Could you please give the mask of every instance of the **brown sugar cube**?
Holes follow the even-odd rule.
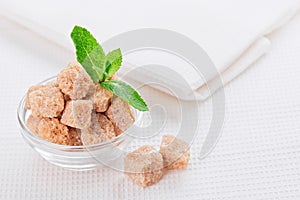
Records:
[[[59,116],[62,111],[63,111],[64,107],[64,100],[63,95],[57,87],[54,87],[49,85],[45,85],[37,88],[29,93],[28,98],[29,103],[32,111],[32,115],[36,117],[48,117],[50,118]]]
[[[96,87],[95,92],[93,96],[93,105],[96,112],[105,112],[110,104],[112,96],[113,96],[112,92],[109,91],[100,86],[99,83],[95,85],[97,86]]]
[[[27,128],[32,132],[36,134],[38,131],[38,125],[41,120],[41,118],[33,117],[35,116],[30,115],[27,120],[26,123]]]
[[[92,101],[88,100],[71,100],[73,101],[68,101],[66,104],[65,109],[62,114],[61,121],[63,124],[76,128],[82,129],[86,128],[90,125],[93,106],[92,105]]]
[[[42,118],[38,125],[37,131],[37,135],[41,138],[50,142],[63,145],[69,145],[70,142],[69,131],[66,125],[60,123],[58,119],[54,118]]]
[[[183,169],[187,167],[190,157],[189,144],[182,140],[175,137],[176,136],[170,135],[164,135],[162,139],[162,140],[160,148],[160,152],[163,157],[164,163],[164,167],[167,169]]]
[[[125,174],[136,184],[140,186],[145,187],[152,185],[156,183],[162,178],[163,174],[163,160],[162,155],[151,146],[144,146],[128,154],[125,158],[124,162],[124,166]]]
[[[92,113],[92,118],[90,127],[86,128],[81,131],[81,140],[84,145],[97,144],[103,142],[104,142],[115,137],[115,133],[113,125],[106,116],[100,113]]]
[[[114,75],[109,79],[112,80],[119,80],[119,78],[115,75]]]
[[[129,104],[125,102],[121,99],[117,97],[114,97],[112,100],[111,104],[106,112],[106,116],[111,120],[115,128],[115,131],[117,135],[118,135],[128,129],[134,122],[134,117],[131,111]]]
[[[75,100],[77,99],[81,99],[85,97],[94,90],[94,84],[90,77],[86,72],[81,66],[79,63],[75,62],[70,62],[72,63],[69,63],[68,67],[62,70],[59,74],[57,78],[58,87],[61,89],[64,94],[68,95],[71,99]]]
[[[66,102],[71,100],[69,96],[64,94],[64,96],[63,94],[65,102]]]
[[[46,86],[44,85],[37,85],[33,86],[28,89],[25,101],[25,109],[29,110],[30,109],[29,96],[30,93],[41,88],[48,86],[58,87],[57,81],[55,80],[53,80],[46,84]]]
[[[69,145],[74,146],[81,146],[83,145],[80,137],[80,130],[74,129],[76,128],[69,127]]]
[[[50,81],[45,85],[53,86],[54,87],[58,87],[57,79]]]
[[[30,87],[27,92],[25,102],[25,109],[29,110],[30,108],[31,110],[29,99],[29,94],[34,91],[39,89],[45,87],[44,85],[37,85]]]

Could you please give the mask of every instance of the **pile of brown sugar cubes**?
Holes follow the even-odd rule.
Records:
[[[32,86],[27,93],[25,107],[27,110],[31,110],[31,114],[27,120],[26,124],[30,131],[34,133],[41,138],[50,142],[63,145],[77,146],[95,144],[109,140],[125,131],[134,123],[134,117],[131,111],[130,105],[114,95],[109,91],[101,87],[99,83],[94,83],[86,72],[78,62],[71,62],[68,66],[59,73],[56,80],[48,84]]]
[[[48,84],[32,86],[28,91],[26,96],[25,107],[27,110],[31,110],[31,114],[28,118],[26,124],[29,130],[41,138],[50,142],[62,145],[80,146],[85,145],[96,144],[107,141],[117,136],[129,128],[134,122],[134,117],[131,110],[130,105],[114,95],[109,91],[101,87],[99,83],[94,83],[86,72],[78,62],[71,62],[68,66],[59,73],[56,80]],[[156,151],[154,147],[150,146],[144,146],[130,153],[125,157],[124,164],[124,168],[125,172],[132,181],[139,186],[146,187],[157,183],[163,176],[166,170],[177,169],[183,169],[187,167],[190,157],[189,146],[186,142],[171,135],[164,135],[162,141],[160,151]]]
[[[177,138],[172,135],[164,135],[161,142],[160,151],[157,151],[154,147],[150,146],[144,146],[130,153],[125,157],[124,164],[124,168],[125,172],[132,181],[136,184],[140,186],[145,187],[152,185],[160,181],[164,174],[168,170],[180,169],[184,169],[187,167],[190,157],[189,144],[182,140]]]

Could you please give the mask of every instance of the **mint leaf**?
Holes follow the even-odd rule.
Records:
[[[105,79],[107,79],[111,78],[113,74],[114,74],[118,71],[121,66],[122,62],[122,54],[120,49],[119,48],[110,52],[106,55],[106,64],[105,75]]]
[[[105,70],[104,62],[105,58],[105,55],[103,50],[101,46],[97,41],[90,33],[87,29],[84,28],[79,26],[75,26],[72,31],[71,36],[72,39],[76,49],[77,60],[87,72],[90,76],[93,81],[96,82],[103,79],[103,74]]]
[[[105,56],[105,54],[101,46],[88,30],[84,28],[79,26],[75,26],[72,31],[71,36],[76,49],[77,60],[82,66],[90,76],[94,82],[102,82],[100,85],[125,101],[135,108],[141,111],[149,111],[147,105],[138,93],[130,86],[123,82],[114,80],[105,81],[113,76],[112,75],[118,71],[122,63],[122,57],[121,50],[117,49],[110,52]]]
[[[110,80],[108,81],[102,82],[100,85],[104,88],[111,91],[111,92],[125,101],[135,108],[141,111],[147,111],[149,110],[146,103],[144,101],[141,97],[136,90],[135,90],[129,85],[123,82],[115,80]]]

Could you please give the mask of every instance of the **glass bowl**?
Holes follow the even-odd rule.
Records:
[[[109,141],[97,144],[82,146],[71,146],[61,145],[49,142],[40,138],[29,130],[26,125],[26,121],[32,111],[24,109],[25,103],[25,95],[21,100],[18,107],[17,114],[18,119],[20,126],[20,131],[25,141],[37,152],[46,160],[51,163],[58,166],[69,169],[78,170],[86,170],[98,168],[106,165],[106,166],[120,158],[124,152],[123,150],[127,147],[132,140],[131,133],[129,132],[133,129],[129,128],[121,134]],[[142,113],[134,109],[132,109],[135,120],[135,124],[139,116]],[[52,77],[38,84],[46,84],[54,81],[56,77]]]

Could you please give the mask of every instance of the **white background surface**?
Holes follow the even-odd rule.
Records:
[[[222,136],[215,150],[204,160],[197,160],[197,154],[200,150],[196,140],[192,147],[192,151],[190,164],[186,170],[169,172],[158,184],[144,189],[134,185],[121,173],[105,168],[93,171],[81,172],[68,171],[51,165],[38,156],[21,138],[16,118],[16,110],[18,102],[29,86],[57,73],[70,60],[75,58],[54,45],[46,45],[45,41],[36,38],[25,30],[21,30],[0,18],[0,51],[1,55],[0,68],[0,111],[0,199],[144,199],[264,199],[300,199],[300,92],[300,16],[298,15],[292,22],[279,31],[270,36],[272,43],[272,50],[254,65],[225,88],[226,100],[226,116]],[[205,132],[210,114],[209,101],[200,105],[203,124],[201,131]]]
[[[174,0],[162,0],[142,1],[138,0],[122,1],[111,0],[107,1],[83,0],[72,0],[72,4],[67,1],[11,0],[0,2],[0,12],[9,19],[16,21],[26,27],[61,46],[73,51],[73,47],[69,34],[74,24],[86,27],[102,42],[106,41],[110,38],[124,32],[144,28],[161,28],[171,30],[183,34],[198,43],[206,52],[214,63],[217,71],[221,73],[225,84],[238,75],[270,49],[270,42],[265,36],[288,22],[300,8],[300,0],[253,0],[249,1],[231,0],[190,0],[186,1]],[[169,63],[171,67],[183,76],[196,92],[196,98],[203,100],[210,95],[205,85],[205,80],[199,77],[192,68],[188,68],[176,59],[162,55],[164,59],[158,59]],[[152,71],[141,72],[134,78],[138,81],[145,82],[143,74],[149,75],[153,81],[160,82],[165,79],[169,82],[178,81],[172,76],[166,76],[163,71],[159,77]],[[154,53],[147,54],[144,50],[140,56],[135,54],[129,61],[135,64],[141,56],[142,63],[155,63]],[[217,86],[216,81],[210,81],[217,76],[216,72],[210,71],[204,78],[211,82],[210,93]],[[182,47],[179,40],[174,38],[174,44]],[[151,37],[144,33],[144,41]],[[121,44],[117,44],[122,50],[127,49]],[[184,99],[192,99],[186,93]],[[183,89],[178,83],[178,88]],[[135,39],[126,39],[130,41]]]

